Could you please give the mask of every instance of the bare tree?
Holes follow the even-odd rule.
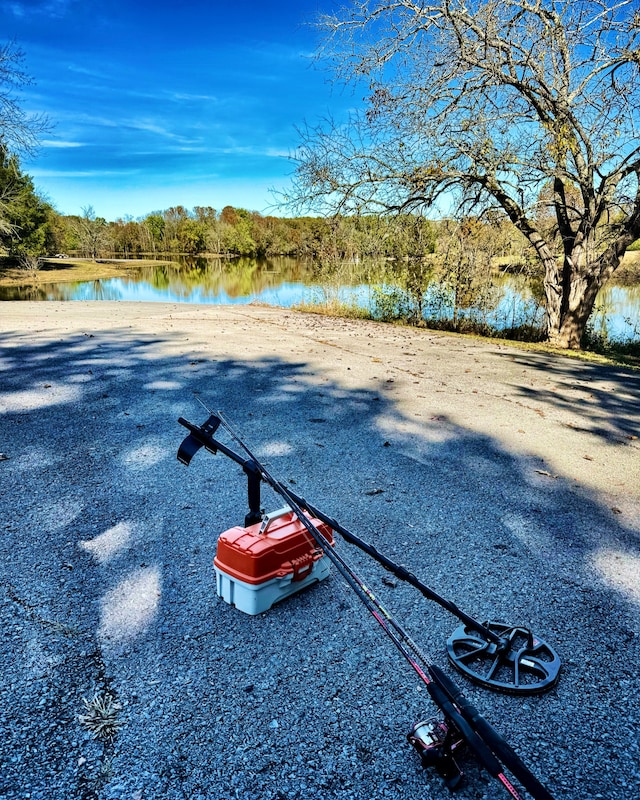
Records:
[[[17,155],[32,154],[36,148],[39,136],[51,127],[49,121],[43,114],[30,114],[22,107],[18,94],[19,89],[30,84],[31,79],[24,69],[24,54],[12,41],[10,43],[0,46],[0,142],[6,151]]]
[[[329,61],[338,80],[367,84],[366,106],[346,123],[329,122],[303,131],[297,158],[296,199],[325,211],[440,209],[446,213],[480,213],[497,207],[528,240],[544,268],[548,341],[561,348],[578,348],[598,291],[616,270],[627,247],[640,236],[640,15],[637,0],[362,0],[319,22],[326,36],[318,57]],[[539,207],[546,197],[551,203],[553,230]]]
[[[82,207],[83,216],[74,218],[74,230],[78,239],[80,247],[84,254],[96,260],[100,251],[105,245],[108,228],[106,220],[101,217],[97,217],[95,212],[92,206]]]

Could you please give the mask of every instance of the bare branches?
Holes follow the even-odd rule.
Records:
[[[18,90],[30,84],[31,80],[23,68],[24,54],[15,44],[10,43],[0,46],[0,145],[7,151],[20,155],[31,153],[35,150],[40,135],[51,127],[45,115],[27,113],[19,103],[17,95]]]
[[[404,210],[441,205],[450,214],[457,208],[478,213],[497,206],[532,244],[544,265],[550,326],[559,325],[577,296],[592,304],[599,280],[614,270],[625,247],[640,233],[640,21],[637,0],[357,0],[338,14],[319,21],[327,37],[320,56],[329,60],[338,81],[364,83],[368,87],[367,108],[344,123],[305,129],[297,156],[296,196],[300,204],[325,211]],[[554,199],[547,205],[555,214],[554,233],[540,225],[540,196],[550,189]],[[589,315],[586,305],[573,320],[576,331]],[[560,269],[556,260],[558,240],[565,262]]]
[[[640,59],[637,47],[640,31],[637,14],[631,14],[632,0],[611,3],[604,0],[445,0],[426,2],[372,0],[352,3],[340,16],[324,17],[320,23],[328,36],[321,54],[333,59],[339,81],[367,80],[370,91],[366,116],[357,119],[357,139],[348,143],[340,133],[349,175],[356,157],[353,145],[363,144],[358,161],[371,160],[373,147],[386,152],[384,160],[389,181],[408,190],[412,183],[418,196],[425,196],[421,182],[407,178],[407,149],[392,154],[393,147],[411,147],[415,166],[437,166],[430,179],[474,181],[486,187],[486,176],[501,175],[506,183],[538,188],[557,177],[578,184],[585,198],[595,189],[596,177],[615,183],[617,172],[640,154],[636,130],[636,110],[640,105]],[[334,198],[340,190],[336,154],[330,190]],[[378,168],[373,173],[379,189],[368,197],[380,199],[383,172]],[[410,193],[397,199],[395,205],[411,202]],[[304,154],[311,153],[312,137],[306,138]],[[320,133],[319,140],[326,149],[327,137]],[[358,183],[363,187],[367,174],[361,174]]]

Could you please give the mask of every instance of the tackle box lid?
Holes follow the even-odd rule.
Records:
[[[214,566],[231,576],[246,583],[257,584],[292,573],[301,574],[324,554],[308,531],[289,507],[267,515],[261,522],[246,528],[238,526],[223,532],[218,540]],[[329,543],[333,546],[333,532],[327,524],[306,514],[312,523]]]

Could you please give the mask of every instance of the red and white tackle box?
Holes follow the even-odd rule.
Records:
[[[329,560],[302,523],[288,506],[266,516],[261,522],[246,528],[238,526],[223,532],[218,539],[216,555],[214,561],[217,595],[246,614],[254,615],[264,612],[277,602],[325,578],[329,573]],[[328,525],[307,514],[311,522],[333,547],[333,532]]]

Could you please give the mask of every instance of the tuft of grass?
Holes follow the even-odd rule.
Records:
[[[371,313],[365,309],[355,305],[344,303],[334,299],[326,301],[318,302],[309,302],[307,301],[292,305],[291,310],[324,316],[352,319],[372,319]]]
[[[122,707],[110,693],[106,692],[101,695],[97,694],[89,700],[82,698],[86,713],[78,715],[79,723],[91,732],[94,739],[113,739],[122,723],[118,718],[118,713]]]

